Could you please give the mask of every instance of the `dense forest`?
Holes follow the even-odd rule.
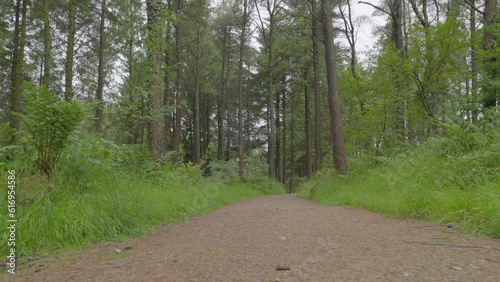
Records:
[[[3,142],[19,144],[23,127],[18,114],[26,112],[28,93],[23,81],[39,88],[44,87],[64,101],[77,101],[85,106],[86,130],[117,144],[137,144],[145,146],[156,161],[168,156],[178,161],[199,164],[208,158],[227,161],[235,158],[239,159],[239,175],[244,178],[246,157],[265,153],[268,165],[268,175],[285,183],[294,175],[308,178],[321,167],[324,158],[332,158],[339,173],[347,172],[346,154],[371,154],[379,149],[405,145],[417,145],[427,138],[441,135],[440,123],[449,120],[478,123],[486,109],[496,108],[498,99],[496,1],[390,1],[358,3],[373,7],[387,19],[387,24],[376,29],[378,40],[366,60],[360,63],[356,44],[361,18],[354,18],[349,1],[159,1],[3,1],[1,33],[2,46],[1,55],[2,118],[6,135]],[[334,38],[347,38],[348,46],[333,46]]]
[[[282,183],[289,193],[314,176],[332,183],[330,176],[354,175],[367,166],[385,166],[397,154],[408,151],[418,157],[418,149],[431,141],[426,152],[435,152],[438,141],[444,160],[452,155],[461,160],[464,153],[472,152],[462,165],[478,162],[498,191],[499,123],[500,80],[498,6],[497,0],[381,0],[374,1],[326,0],[145,0],[5,0],[0,3],[0,139],[0,161],[5,178],[8,170],[16,169],[26,186],[19,208],[37,205],[29,214],[50,210],[67,220],[62,213],[42,200],[47,195],[55,195],[52,201],[79,194],[72,204],[88,198],[101,187],[126,186],[129,192],[147,181],[147,188],[178,182],[178,187],[170,191],[168,197],[183,197],[184,187],[211,187],[223,180],[245,180],[267,194],[280,189],[274,181]],[[356,16],[353,6],[374,9],[374,16],[384,19],[385,23],[370,30],[376,40],[370,50],[361,52],[358,43],[359,30],[371,24],[369,18]],[[79,241],[87,231],[64,230],[59,236],[66,242]],[[422,152],[420,166],[425,167],[436,154]],[[104,236],[128,230],[129,219]],[[179,204],[175,211],[184,216],[202,211],[187,211]],[[473,159],[478,149],[485,153],[484,159]],[[38,236],[26,244],[35,249]],[[169,219],[152,216],[151,223]],[[84,219],[93,212],[77,211]],[[162,192],[153,187],[152,199]],[[313,188],[310,193],[313,198],[321,193]],[[198,179],[198,173],[215,177]],[[74,232],[72,240],[61,234]],[[117,202],[109,211],[123,206]],[[150,214],[158,212],[154,204]],[[471,177],[477,172],[465,171]],[[181,196],[171,196],[181,190]]]

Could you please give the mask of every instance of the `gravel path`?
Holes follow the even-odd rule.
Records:
[[[75,253],[71,258],[50,262],[42,260],[31,262],[15,276],[15,281],[500,281],[500,241],[482,237],[474,237],[462,234],[450,228],[421,221],[411,221],[385,217],[379,214],[350,208],[321,206],[293,195],[281,195],[256,198],[244,201],[209,214],[178,223],[166,225],[150,236],[123,243],[100,244]]]

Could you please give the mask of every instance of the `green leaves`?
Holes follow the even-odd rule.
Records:
[[[60,101],[56,95],[44,87],[37,88],[27,82],[25,85],[26,99],[25,104],[26,114],[21,116],[21,120],[26,126],[38,153],[37,162],[38,169],[49,176],[53,171],[62,149],[65,144],[67,139],[84,117],[84,113],[83,109],[79,103],[74,101]]]

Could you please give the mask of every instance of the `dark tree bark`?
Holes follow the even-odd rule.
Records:
[[[23,76],[24,52],[26,41],[26,29],[28,0],[20,1],[22,0],[17,0],[15,8],[15,22],[14,31],[13,54],[11,73],[10,106],[9,123],[12,128],[16,130],[20,129],[20,120],[15,114],[21,112],[21,100]],[[12,144],[15,140],[15,135],[13,135],[10,141]]]
[[[483,49],[487,54],[483,60],[485,77],[487,77],[486,82],[483,86],[483,104],[484,108],[491,108],[496,107],[499,96],[500,95],[493,84],[492,80],[498,79],[497,68],[495,64],[497,60],[497,56],[489,53],[497,47],[497,39],[493,29],[496,25],[496,16],[498,9],[497,0],[485,0],[484,15],[484,32],[482,46],[483,44]]]
[[[103,118],[103,99],[104,77],[104,61],[105,39],[105,27],[106,5],[106,0],[101,0],[101,14],[100,23],[99,40],[98,63],[98,79],[96,95],[96,100],[99,103],[96,108],[95,117],[95,132],[97,133],[101,132],[102,128]]]
[[[50,0],[43,0],[43,11],[44,29],[43,33],[44,45],[43,68],[43,73],[41,81],[42,85],[46,86],[48,89],[50,82],[50,78],[51,56],[51,40],[50,19],[49,21],[50,15],[50,8],[49,4]]]
[[[321,0],[324,38],[325,56],[327,70],[328,98],[330,113],[330,131],[333,148],[334,165],[337,172],[341,174],[347,173],[347,161],[344,147],[344,143],[342,123],[340,108],[336,67],[333,30],[332,21],[332,15],[329,0]]]
[[[471,44],[471,64],[470,68],[471,74],[471,83],[470,88],[472,105],[471,114],[471,119],[474,124],[478,121],[477,88],[478,73],[477,58],[477,47],[475,44]],[[472,42],[476,36],[476,12],[474,8],[470,8],[470,36]],[[470,0],[471,5],[475,7],[475,0]]]
[[[73,99],[73,85],[72,87],[73,79],[73,75],[74,53],[75,35],[76,31],[76,12],[78,1],[76,0],[69,0],[68,23],[68,36],[66,53],[65,72],[65,99],[69,101]]]

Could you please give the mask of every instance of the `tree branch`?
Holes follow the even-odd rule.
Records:
[[[358,4],[365,4],[371,6],[376,9],[392,17],[392,14],[389,12],[388,12],[382,8],[371,3],[370,3],[363,1],[358,1]]]

